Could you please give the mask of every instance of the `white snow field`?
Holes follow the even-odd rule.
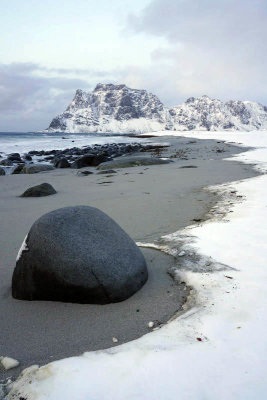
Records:
[[[262,400],[267,398],[267,236],[267,174],[255,178],[222,186],[222,190],[235,190],[246,197],[244,201],[235,204],[225,218],[215,219],[200,226],[192,226],[165,238],[170,244],[170,249],[166,244],[165,251],[173,251],[175,242],[181,237],[187,236],[187,242],[184,247],[179,245],[179,252],[195,251],[233,268],[225,270],[215,269],[211,272],[193,272],[185,269],[181,274],[183,279],[193,288],[187,309],[184,314],[178,316],[162,328],[154,331],[137,340],[108,350],[85,353],[81,356],[60,360],[39,368],[35,366],[25,371],[22,377],[15,382],[7,399],[22,397],[30,400],[172,400]],[[249,163],[256,163],[259,169],[266,171],[267,165],[267,132],[256,132],[247,133],[227,132],[189,132],[186,137],[213,138],[255,146],[255,150],[238,155],[234,159]],[[176,136],[182,133],[173,132]]]

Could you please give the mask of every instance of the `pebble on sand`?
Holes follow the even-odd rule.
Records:
[[[31,187],[27,189],[24,193],[19,196],[21,197],[42,197],[51,195],[57,193],[53,186],[48,183],[42,183],[42,184]]]

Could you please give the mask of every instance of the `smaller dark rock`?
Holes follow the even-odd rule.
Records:
[[[197,166],[191,165],[187,165],[179,167],[180,169],[193,168],[199,168]]]
[[[66,158],[62,158],[58,160],[57,160],[55,164],[55,167],[58,168],[70,168],[70,164]]]
[[[4,169],[0,167],[0,176],[4,176],[6,174]]]
[[[111,159],[108,157],[103,153],[94,154],[89,153],[91,154],[86,154],[83,156],[79,158],[72,164],[72,168],[78,168],[76,169],[82,168],[88,166],[97,166],[102,163]]]
[[[13,162],[11,160],[5,159],[1,161],[0,164],[6,166],[12,166],[13,164]]]
[[[75,160],[71,165],[72,168],[77,169],[83,168],[88,166],[92,165],[93,161],[94,155],[85,155]]]
[[[21,165],[17,165],[13,171],[12,174],[20,174],[24,166],[23,164],[19,164]]]
[[[48,183],[44,183],[36,186],[34,186],[26,190],[20,197],[41,197],[51,195],[57,193],[55,189]]]
[[[45,155],[45,151],[43,150],[39,151],[34,150],[30,151],[27,153],[30,155],[34,155],[41,156]]]
[[[27,153],[24,157],[24,159],[28,161],[32,161],[32,157],[28,154]]]
[[[44,155],[54,155],[60,152],[57,150],[46,150],[48,151],[44,151]]]
[[[7,158],[7,159],[11,161],[16,161],[14,162],[18,161],[21,161],[21,158],[19,153],[11,153],[13,154],[9,154]]]

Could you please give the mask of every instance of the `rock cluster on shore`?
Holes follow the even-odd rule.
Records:
[[[148,275],[146,263],[144,256],[133,240],[123,231],[117,223],[101,211],[95,208],[86,206],[60,208],[44,215],[33,224],[19,252],[12,280],[12,293],[15,298],[25,300],[48,300],[69,302],[105,304],[122,301],[130,297],[143,286],[147,279]]]
[[[122,143],[113,143],[101,145],[96,144],[92,146],[86,146],[82,148],[75,147],[62,150],[45,150],[38,151],[34,150],[30,151],[26,154],[22,155],[18,153],[13,153],[7,156],[7,158],[0,161],[0,165],[6,167],[13,168],[11,174],[31,174],[51,170],[55,168],[69,168],[78,169],[90,166],[95,167],[102,163],[113,160],[115,158],[120,156],[137,152],[141,152],[166,147],[157,145],[136,143],[127,144]],[[4,174],[0,172],[1,176]]]

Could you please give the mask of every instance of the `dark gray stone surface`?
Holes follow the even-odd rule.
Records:
[[[46,164],[36,164],[34,165],[25,165],[22,171],[23,173],[28,174],[32,174],[46,171],[53,170],[54,168],[53,166]]]
[[[108,157],[102,154],[95,155],[93,154],[89,154],[81,157],[74,161],[71,165],[72,168],[79,169],[88,166],[97,166],[101,163],[106,161],[108,158]]]
[[[9,154],[7,158],[9,160],[15,162],[19,162],[23,161],[21,159],[21,157],[19,153],[11,153],[13,154]]]
[[[48,183],[42,183],[42,184],[31,187],[24,192],[20,197],[42,197],[51,195],[57,193],[53,186]]]
[[[0,168],[0,177],[2,174],[2,176],[6,174],[4,169],[1,167]]]
[[[58,168],[70,168],[70,164],[66,158],[63,158],[59,159],[57,162],[56,160],[55,167]]]
[[[143,255],[132,239],[109,217],[104,213],[96,208],[84,206],[62,208],[51,212],[44,215],[33,224],[26,240],[26,250],[22,252],[14,270],[12,281],[12,291],[13,297],[23,300],[49,300],[69,302],[104,304],[125,300],[140,289],[146,281],[148,276],[146,262]]]
[[[19,166],[18,164],[12,172],[13,175],[18,174],[20,174],[22,171],[24,166],[23,164],[19,164]]]
[[[1,161],[0,160],[0,164],[6,166],[12,166],[13,164],[13,162],[11,160],[5,159]]]

